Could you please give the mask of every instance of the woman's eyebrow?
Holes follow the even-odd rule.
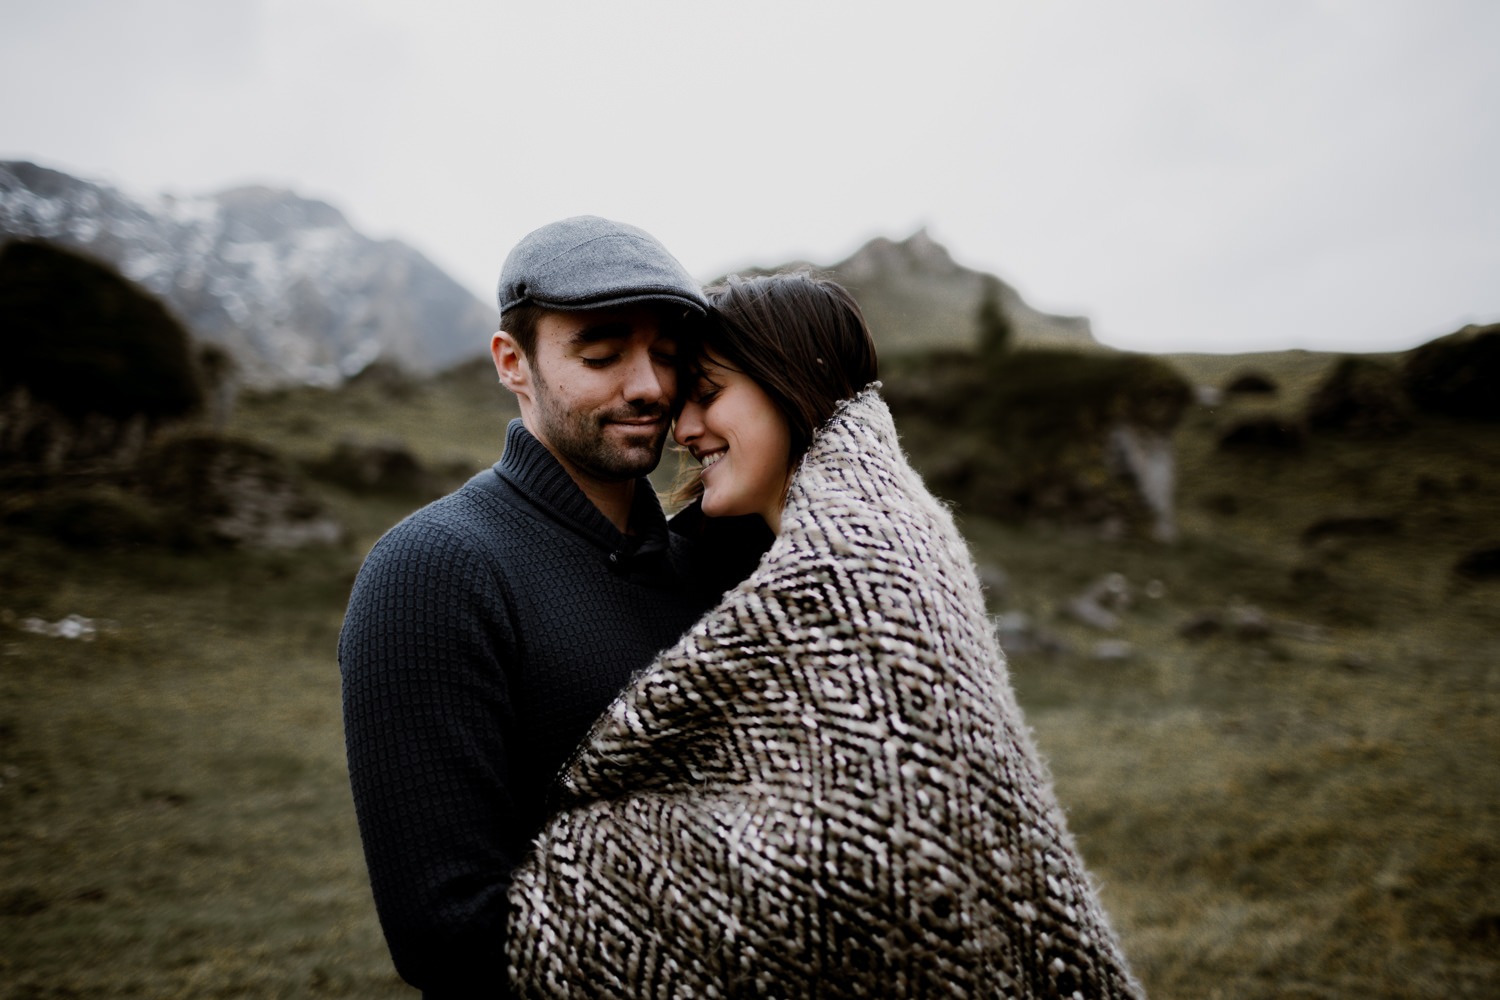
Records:
[[[742,370],[722,361],[715,361],[704,358],[698,362],[699,371],[707,377],[717,374],[721,375],[725,373],[745,374]]]

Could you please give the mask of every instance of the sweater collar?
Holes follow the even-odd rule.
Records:
[[[500,461],[494,467],[496,473],[533,503],[543,513],[609,551],[611,565],[623,570],[638,562],[664,557],[668,547],[667,523],[654,488],[647,478],[637,479],[630,519],[633,535],[624,534],[597,508],[547,448],[530,433],[518,417],[508,424],[505,448]]]

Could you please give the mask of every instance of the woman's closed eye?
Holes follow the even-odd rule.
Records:
[[[689,399],[701,406],[706,407],[710,405],[722,390],[722,386],[705,380],[700,380],[691,393]]]

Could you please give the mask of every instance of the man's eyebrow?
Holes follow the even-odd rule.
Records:
[[[573,332],[569,342],[575,346],[581,346],[607,340],[619,340],[628,338],[631,334],[631,324],[621,321],[606,321],[581,328]]]

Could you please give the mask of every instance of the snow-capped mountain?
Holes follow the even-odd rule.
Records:
[[[381,357],[417,372],[431,371],[485,352],[498,315],[409,245],[393,240],[376,241],[357,232],[337,209],[325,203],[262,187],[243,187],[201,197],[136,199],[115,189],[28,162],[0,162],[0,238],[35,238],[78,249],[116,267],[121,273],[165,300],[199,338],[224,345],[241,364],[246,382],[263,385],[293,382],[334,384]]]

